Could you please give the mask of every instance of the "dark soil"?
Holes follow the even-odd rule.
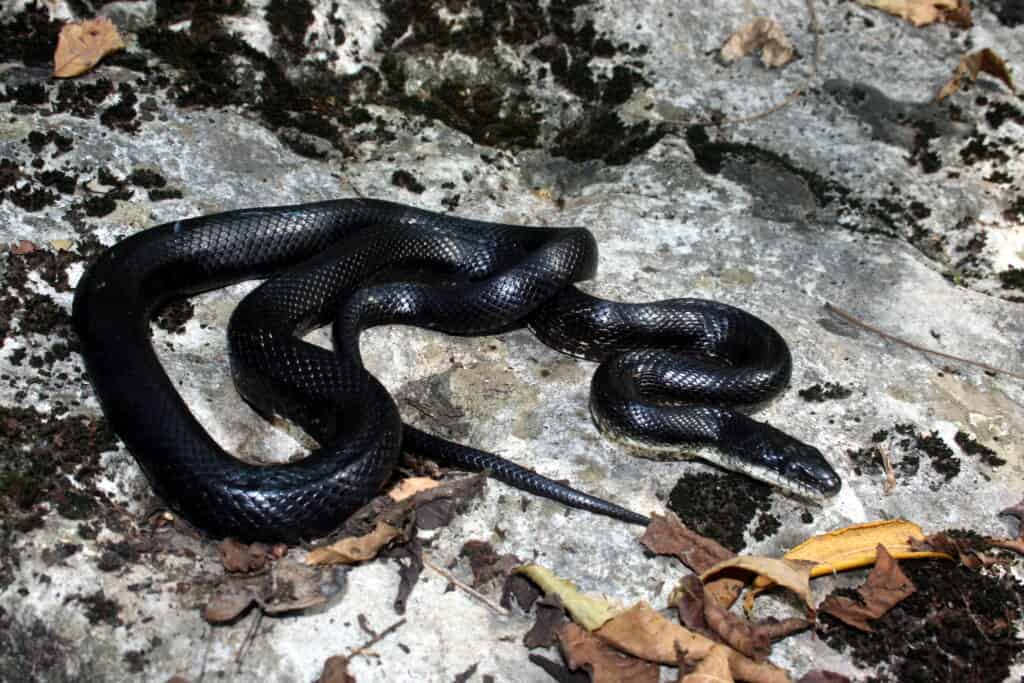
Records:
[[[856,450],[848,450],[846,455],[852,459],[854,472],[859,476],[870,476],[877,477],[883,474],[883,448],[887,453],[896,475],[897,483],[905,485],[918,474],[922,458],[927,459],[933,471],[941,476],[942,480],[931,487],[936,491],[943,482],[948,482],[959,475],[961,467],[961,456],[936,432],[921,431],[914,424],[895,424],[891,430],[881,430],[872,435],[872,445]],[[954,438],[960,452],[969,456],[977,457],[992,468],[1005,465],[1005,460],[999,457],[995,451],[977,442],[965,432],[958,432]]]
[[[711,538],[733,551],[740,552],[746,547],[744,535],[754,518],[758,517],[757,525],[752,533],[755,539],[760,540],[775,534],[781,526],[778,518],[770,514],[772,491],[771,486],[737,473],[728,473],[721,475],[709,473],[694,473],[680,478],[670,494],[667,506],[689,527],[698,533]]]
[[[1009,574],[997,568],[988,573],[971,570],[957,563],[937,561],[902,561],[901,566],[918,590],[881,618],[870,623],[875,632],[865,633],[852,628],[824,613],[820,614],[819,634],[830,647],[850,654],[858,666],[879,667],[879,673],[866,679],[871,682],[932,683],[936,681],[955,681],[967,683],[1000,683],[1008,679],[1010,665],[1024,653],[1024,643],[1017,634],[1015,625],[1021,618],[1020,586]],[[855,598],[856,592],[842,588],[837,594]]]
[[[816,384],[798,391],[798,395],[807,402],[823,402],[827,400],[838,399],[845,399],[852,395],[852,390],[836,383],[830,382],[826,382],[824,385]]]

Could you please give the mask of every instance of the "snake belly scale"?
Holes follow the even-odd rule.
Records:
[[[347,199],[308,204],[233,211],[168,223],[131,236],[105,251],[86,271],[76,289],[72,316],[85,364],[105,414],[167,506],[212,536],[290,542],[326,535],[375,495],[391,475],[403,450],[435,459],[445,466],[481,471],[522,490],[632,523],[647,523],[643,515],[560,484],[490,453],[447,441],[402,423],[394,398],[362,365],[359,334],[379,324],[413,325],[456,335],[488,335],[526,327],[553,349],[601,363],[592,381],[591,410],[598,428],[614,439],[654,449],[678,449],[685,443],[713,444],[725,465],[807,496],[830,495],[839,489],[839,478],[817,450],[730,407],[766,400],[787,384],[792,363],[785,342],[769,325],[738,309],[711,301],[680,299],[644,304],[622,304],[591,297],[573,285],[595,275],[598,248],[586,229],[526,227],[468,220],[377,200]],[[261,466],[244,463],[223,450],[195,419],[160,365],[149,339],[149,319],[165,302],[252,278],[265,280],[236,307],[228,326],[230,365],[238,392],[263,415],[281,415],[304,429],[320,446],[307,457],[295,463]],[[306,331],[333,323],[333,353],[301,340]]]

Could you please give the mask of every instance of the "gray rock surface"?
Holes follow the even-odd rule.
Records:
[[[148,2],[48,2],[55,20],[76,16],[90,4],[128,31],[129,50],[72,83],[49,80],[47,65],[16,36],[54,37],[44,9],[19,1],[0,12],[8,45],[0,58],[0,191],[0,242],[30,241],[57,262],[9,253],[0,264],[5,280],[0,376],[5,462],[35,458],[59,484],[42,492],[21,466],[0,469],[4,505],[11,505],[0,552],[0,622],[6,625],[0,680],[59,680],[315,680],[328,656],[348,653],[368,639],[357,616],[379,631],[395,622],[396,563],[380,560],[352,569],[334,599],[310,612],[260,619],[254,609],[233,626],[211,627],[201,615],[220,573],[214,546],[167,528],[143,549],[136,542],[157,502],[124,446],[95,436],[103,422],[65,327],[74,285],[89,253],[150,225],[219,210],[362,195],[509,223],[588,226],[602,247],[599,274],[588,291],[628,301],[696,295],[742,306],[776,326],[790,342],[796,364],[791,389],[760,412],[760,417],[821,448],[844,478],[843,492],[819,508],[777,494],[770,505],[780,530],[758,541],[748,528],[746,553],[777,555],[815,533],[876,519],[907,518],[929,531],[960,528],[998,537],[1014,532],[996,513],[1024,495],[1024,383],[897,345],[828,314],[826,301],[913,342],[1017,372],[1024,368],[1024,153],[1024,104],[1002,84],[986,75],[940,106],[930,102],[965,51],[992,46],[1010,65],[1024,64],[1024,46],[1009,3],[976,7],[974,28],[923,27],[837,0],[815,3],[823,50],[814,83],[789,106],[745,124],[691,129],[678,123],[749,117],[779,102],[808,78],[816,48],[804,2],[761,2],[756,11],[781,21],[800,57],[782,70],[767,70],[753,56],[725,66],[713,54],[729,34],[755,16],[750,3],[518,3],[503,10],[474,3],[249,1],[230,15],[176,13]],[[407,421],[509,458],[639,511],[662,511],[677,479],[709,465],[642,460],[599,437],[586,410],[591,365],[553,353],[524,331],[493,338],[456,339],[416,329],[372,329],[361,342],[366,362],[397,398]],[[430,560],[466,581],[471,573],[459,550],[470,539],[545,565],[587,590],[662,605],[682,572],[673,559],[645,557],[635,528],[554,505],[491,482],[481,501],[431,538]],[[349,666],[357,681],[452,680],[475,665],[473,680],[546,680],[520,642],[532,619],[516,610],[502,617],[428,568],[410,597],[403,626]],[[223,329],[246,284],[196,297],[181,330],[153,327],[160,358],[198,418],[222,445],[248,460],[286,460],[305,450],[297,438],[259,419],[237,398],[228,372]],[[859,466],[850,454],[873,446],[872,435],[901,425],[942,439],[961,466],[948,480],[926,458],[886,496],[883,475]],[[808,632],[776,645],[771,660],[799,675],[814,667],[855,674],[853,662]],[[960,451],[958,431],[995,451],[1007,463],[993,467]],[[56,458],[52,431],[78,435],[70,452],[92,464],[88,471]],[[851,390],[848,398],[808,403],[797,391],[830,382]],[[47,170],[78,177],[70,192],[46,185]],[[198,45],[223,50],[210,62],[196,60]],[[160,26],[195,42],[173,48]],[[791,609],[786,599],[765,598],[766,612]],[[814,584],[819,599],[837,584],[826,578]]]

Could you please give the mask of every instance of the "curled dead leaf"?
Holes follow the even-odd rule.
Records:
[[[54,56],[54,65],[53,76],[60,78],[74,77],[89,71],[105,56],[113,52],[124,49],[125,45],[113,23],[104,17],[84,21],[65,24],[58,37],[58,43]]]
[[[606,599],[581,592],[573,583],[556,575],[547,568],[534,564],[528,564],[512,570],[529,578],[548,594],[557,596],[574,620],[588,630],[593,631],[622,611],[622,608],[615,605]]]
[[[642,659],[669,665],[678,665],[680,650],[688,663],[694,663],[704,659],[714,647],[723,647],[712,640],[672,622],[653,609],[645,602],[641,601],[608,621],[595,633],[602,639],[622,651]],[[785,671],[766,662],[757,662],[736,651],[726,648],[731,673],[735,679],[763,683],[789,683],[789,678]]]
[[[761,50],[761,61],[765,67],[781,67],[793,59],[794,49],[783,28],[775,21],[766,17],[757,17],[745,26],[731,35],[720,50],[720,58],[727,63],[731,63],[757,50]]]
[[[754,573],[790,590],[801,598],[810,611],[814,611],[814,606],[809,583],[812,569],[815,565],[813,561],[783,559],[752,556],[737,556],[716,565],[702,574],[700,578],[706,582],[711,577],[726,571],[739,569]]]
[[[840,596],[830,595],[820,606],[821,610],[860,630],[869,632],[872,630],[866,621],[876,619],[882,616],[898,603],[915,592],[916,588],[910,579],[903,573],[898,564],[886,550],[881,543],[877,548],[878,558],[865,583],[857,591],[863,602]]]
[[[393,500],[397,502],[410,497],[420,492],[434,488],[440,485],[440,482],[430,477],[410,477],[400,481],[398,484],[389,490],[387,495]]]
[[[728,658],[728,650],[721,646],[714,646],[707,655],[697,665],[692,672],[683,674],[684,668],[680,667],[679,683],[731,683],[735,680],[731,673]]]
[[[953,23],[965,28],[972,26],[971,8],[968,0],[857,0],[860,4],[866,7],[877,9],[902,18],[918,27],[938,22],[944,22]]]
[[[963,56],[957,66],[951,79],[944,84],[936,96],[935,101],[941,101],[961,89],[964,78],[975,81],[980,73],[986,73],[1000,80],[1009,88],[1011,92],[1016,92],[1006,63],[1001,57],[988,47],[973,53]]]
[[[641,544],[657,555],[673,555],[692,571],[700,573],[727,559],[734,557],[735,553],[709,538],[705,537],[690,529],[672,512],[665,515],[652,514],[651,521],[640,540]],[[745,582],[731,577],[723,577],[711,583],[708,587],[719,603],[726,607],[732,604],[745,586]]]
[[[401,530],[381,520],[371,533],[361,536],[344,538],[330,545],[313,549],[308,554],[305,561],[308,565],[318,566],[332,564],[354,564],[374,558],[383,547],[403,534]]]
[[[574,671],[581,669],[586,670],[592,683],[617,683],[624,681],[643,683],[657,683],[660,679],[660,668],[657,664],[620,653],[586,630],[572,622],[563,625],[558,632],[558,638],[561,649],[570,669]]]

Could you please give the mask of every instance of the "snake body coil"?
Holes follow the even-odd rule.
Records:
[[[765,400],[788,383],[791,361],[785,343],[771,327],[743,311],[714,302],[681,299],[647,304],[620,304],[589,297],[572,285],[593,275],[598,252],[592,235],[584,229],[523,227],[467,220],[380,201],[355,199],[222,213],[165,224],[127,238],[103,253],[84,275],[76,290],[73,318],[87,368],[106,415],[164,501],[186,519],[215,536],[292,541],[326,534],[377,493],[391,474],[403,449],[460,468],[486,470],[503,482],[573,506],[642,524],[645,517],[552,481],[494,455],[432,436],[402,423],[394,399],[363,366],[358,345],[361,331],[379,324],[407,324],[459,335],[495,334],[528,325],[541,340],[559,351],[603,362],[593,379],[591,407],[597,426],[616,439],[655,448],[679,448],[682,442],[715,444],[730,466],[807,495],[828,495],[839,489],[839,479],[818,451],[724,406]],[[320,447],[298,463],[262,466],[243,463],[221,449],[191,414],[162,368],[149,341],[149,321],[155,310],[167,301],[244,280],[270,278],[245,297],[231,317],[228,333],[232,374],[240,394],[262,414],[285,416],[316,439]],[[303,341],[302,334],[333,321],[334,353]]]

